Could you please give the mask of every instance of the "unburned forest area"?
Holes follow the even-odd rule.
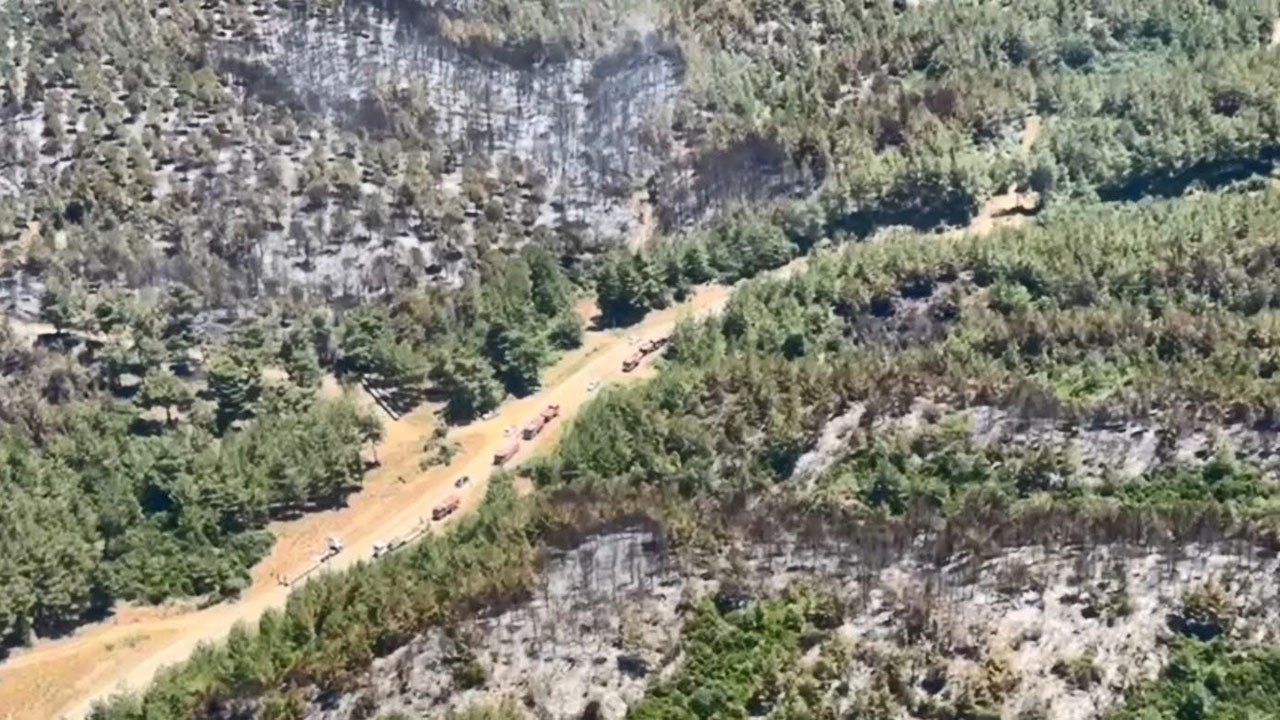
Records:
[[[117,720],[691,720],[1235,719],[1280,713],[1280,583],[1280,0],[602,0],[13,0],[0,8],[0,718]]]

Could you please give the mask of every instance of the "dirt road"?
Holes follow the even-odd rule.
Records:
[[[144,688],[161,667],[183,661],[200,643],[220,641],[237,622],[254,623],[265,609],[283,605],[290,590],[277,582],[278,577],[294,578],[316,566],[329,534],[343,538],[345,550],[322,565],[320,571],[335,571],[371,557],[374,544],[419,534],[433,507],[455,492],[463,497],[459,515],[475,507],[483,496],[495,452],[511,441],[506,431],[521,428],[548,404],[560,404],[562,416],[532,442],[525,442],[509,467],[552,447],[564,425],[592,397],[590,386],[651,375],[652,360],[628,375],[620,367],[639,341],[668,334],[679,319],[718,312],[731,296],[732,287],[702,286],[690,300],[647,317],[639,325],[617,331],[587,332],[582,348],[567,354],[544,374],[545,389],[533,395],[503,404],[494,418],[452,430],[448,436],[461,446],[449,467],[420,470],[424,444],[435,425],[435,407],[424,407],[386,424],[386,438],[377,449],[380,465],[366,478],[365,488],[346,507],[271,526],[277,541],[271,555],[254,569],[252,585],[238,601],[201,608],[183,605],[158,608],[123,607],[108,621],[84,627],[68,638],[38,643],[0,663],[0,720],[44,720],[55,717],[83,717],[95,702],[123,688]],[[1038,206],[1039,196],[1011,192],[992,199],[968,227],[942,235],[981,234],[1028,219],[1023,215],[1001,216],[1016,207],[1031,211]],[[766,274],[777,277],[803,271],[810,258],[801,257],[784,267]],[[463,491],[454,490],[453,481],[464,474],[474,481]],[[363,396],[360,402],[371,408],[373,399]]]
[[[436,422],[433,407],[424,407],[386,424],[386,437],[377,450],[380,465],[367,477],[364,491],[352,497],[347,507],[271,526],[278,540],[271,554],[254,569],[252,586],[236,601],[207,607],[123,608],[107,621],[84,627],[68,638],[40,642],[0,663],[0,720],[44,720],[58,716],[82,717],[94,702],[124,688],[144,688],[161,667],[183,661],[200,643],[220,640],[238,622],[254,623],[265,609],[283,605],[289,592],[276,578],[294,578],[316,565],[329,535],[341,536],[346,548],[323,565],[319,572],[338,570],[371,557],[374,544],[419,533],[432,508],[454,492],[461,494],[463,513],[480,503],[492,465],[493,454],[511,440],[504,431],[523,426],[548,404],[560,404],[562,416],[532,442],[525,442],[509,467],[547,449],[555,442],[562,427],[592,395],[590,385],[646,376],[651,370],[651,360],[634,373],[622,374],[621,365],[639,341],[669,333],[679,318],[714,312],[723,306],[732,290],[724,286],[706,286],[687,302],[649,316],[639,325],[619,331],[587,332],[583,347],[565,356],[545,374],[547,386],[535,395],[505,403],[494,418],[451,430],[449,437],[461,446],[451,466],[420,470],[422,448]],[[454,479],[468,474],[473,482],[462,491],[454,490]]]

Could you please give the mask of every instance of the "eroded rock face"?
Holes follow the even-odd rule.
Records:
[[[1173,554],[1135,547],[1103,546],[1085,549],[1014,548],[990,560],[963,560],[940,566],[908,551],[897,558],[859,557],[859,549],[839,542],[789,539],[680,560],[655,550],[655,536],[646,530],[604,534],[549,559],[544,584],[526,603],[447,631],[432,631],[374,664],[364,680],[364,687],[326,706],[317,701],[308,716],[313,720],[356,720],[364,709],[429,718],[482,703],[512,700],[534,718],[621,718],[654,685],[670,678],[681,668],[680,631],[687,602],[705,596],[753,598],[776,594],[799,580],[830,590],[848,608],[842,624],[828,632],[853,649],[844,677],[849,703],[873,690],[883,667],[892,662],[915,700],[954,704],[970,693],[999,687],[999,707],[1011,717],[1025,709],[1056,718],[1093,718],[1115,703],[1129,687],[1155,675],[1168,657],[1171,622],[1188,590],[1212,581],[1222,587],[1245,622],[1235,629],[1246,640],[1267,640],[1280,634],[1278,562],[1222,546],[1189,546]],[[470,687],[459,667],[464,657],[484,668],[483,684]],[[1072,678],[1062,668],[1084,666],[1086,657],[1095,672]],[[800,663],[815,662],[816,646]]]

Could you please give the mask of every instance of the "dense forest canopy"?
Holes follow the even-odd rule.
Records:
[[[263,529],[268,519],[338,502],[361,485],[366,463],[360,448],[378,435],[379,422],[342,401],[316,399],[314,386],[262,385],[259,365],[237,366],[234,373],[216,364],[207,378],[215,401],[199,400],[187,382],[162,369],[146,375],[132,402],[97,394],[41,410],[34,427],[20,422],[5,426],[1,487],[7,521],[0,531],[0,635],[7,642],[66,629],[85,617],[103,611],[117,598],[156,602],[172,596],[233,595],[248,584],[248,569],[269,550],[273,540]],[[243,429],[219,429],[221,418],[252,414],[253,421],[237,420]],[[6,348],[8,360],[22,362],[23,349]]]
[[[393,404],[419,402],[424,388],[435,384],[445,396],[444,416],[464,421],[491,410],[509,392],[524,394],[538,388],[541,372],[557,351],[580,343],[583,321],[572,311],[573,289],[549,253],[531,246],[515,259],[495,258],[477,282],[441,303],[441,295],[406,298],[391,308],[371,307],[349,312],[336,328],[327,314],[297,308],[282,315],[242,318],[227,338],[214,341],[194,337],[195,293],[177,285],[155,306],[116,294],[90,301],[65,291],[47,302],[66,318],[48,339],[54,347],[28,347],[11,332],[3,349],[14,374],[6,389],[4,500],[23,521],[5,528],[4,585],[0,632],[8,640],[25,640],[33,630],[51,632],[108,607],[114,599],[162,600],[169,597],[237,592],[247,582],[247,570],[270,548],[270,537],[259,530],[271,519],[340,503],[361,485],[366,463],[360,446],[380,438],[379,421],[341,402],[317,398],[323,371],[359,379]],[[283,370],[286,382],[273,381],[271,370]]]

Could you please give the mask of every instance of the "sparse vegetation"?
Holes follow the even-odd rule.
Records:
[[[1089,652],[1058,660],[1053,667],[1053,673],[1074,689],[1082,691],[1087,691],[1101,681],[1102,677],[1094,657]]]
[[[827,603],[804,589],[798,588],[782,599],[750,602],[741,607],[731,598],[705,599],[692,613],[683,635],[686,657],[684,671],[676,678],[653,689],[643,702],[630,711],[631,715],[644,720],[681,717],[737,717],[766,714],[772,711],[799,712],[804,704],[798,695],[793,667],[804,636],[814,629],[811,623],[813,612]]]
[[[1207,641],[1231,632],[1236,613],[1232,600],[1220,585],[1212,581],[1197,586],[1189,591],[1183,596],[1179,613],[1174,619],[1175,628],[1182,634]]]

